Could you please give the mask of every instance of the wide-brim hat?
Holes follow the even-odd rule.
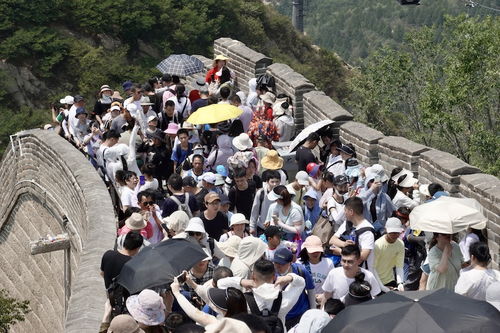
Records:
[[[418,183],[418,179],[417,179],[413,177],[413,173],[409,171],[408,171],[403,175],[407,175],[406,176],[403,180],[396,184],[399,186],[408,188],[411,187]],[[401,175],[400,177],[402,177]]]
[[[102,85],[100,88],[100,92],[99,92],[100,94],[104,92],[105,91],[113,91],[110,87],[109,85]]]
[[[225,255],[229,257],[234,258],[236,257],[238,253],[239,245],[240,244],[242,239],[239,236],[235,235],[231,235],[226,241],[217,243],[218,247],[224,254]]]
[[[279,156],[277,151],[275,150],[268,150],[265,155],[261,160],[261,166],[266,169],[273,170],[277,170],[282,168],[283,166],[283,162],[284,162],[283,158]]]
[[[270,92],[266,92],[266,93],[260,96],[260,99],[264,102],[269,104],[273,104],[275,102],[276,98],[274,94]]]
[[[139,294],[130,296],[129,297],[126,302],[127,309],[134,319],[140,323],[150,326],[156,326],[162,324],[165,320],[165,306],[162,297],[152,290],[146,289]]]
[[[75,118],[79,118],[77,117],[82,114],[88,115],[88,114],[83,107],[81,107],[77,109],[75,114]]]
[[[240,151],[244,151],[253,147],[253,143],[248,134],[246,133],[241,133],[241,134],[234,138],[233,138],[232,142],[235,147]]]
[[[204,87],[206,86],[206,82],[204,77],[199,77],[201,78],[198,78],[195,82],[198,87]]]
[[[214,59],[215,61],[220,60],[225,61],[229,60],[229,58],[224,56],[225,55],[216,55],[216,57]]]
[[[366,167],[365,174],[367,178],[368,179],[372,179],[376,177],[378,177],[379,178],[381,182],[385,182],[390,179],[389,178],[385,172],[385,171],[382,165],[378,164],[375,164],[371,166],[367,168]]]
[[[184,129],[190,130],[194,130],[195,129],[194,125],[186,121],[183,122],[185,123],[183,123],[181,128]]]
[[[211,288],[209,288],[207,294],[209,299],[215,306],[224,311],[228,310],[227,300],[228,296],[227,293],[227,289]]]
[[[198,232],[206,234],[206,233],[203,222],[201,219],[202,218],[194,217],[190,219],[188,224],[185,230],[187,232]]]
[[[62,99],[60,99],[60,103],[62,104],[66,104],[70,105],[74,104],[74,100],[73,96],[67,95],[69,96],[66,96]]]
[[[155,104],[151,102],[149,97],[147,96],[143,96],[141,99],[141,106],[151,106]]]
[[[244,215],[240,213],[237,213],[232,215],[230,221],[230,225],[228,226],[232,227],[233,225],[244,224],[249,224],[249,222]]]
[[[169,123],[167,129],[163,133],[170,134],[176,135],[179,129],[179,128],[178,124],[174,123]]]
[[[146,227],[147,223],[144,218],[140,213],[133,213],[130,217],[126,219],[125,224],[130,230],[140,230]]]
[[[339,151],[349,155],[354,155],[355,153],[349,146],[345,145],[341,145],[338,149]]]
[[[152,115],[148,117],[147,120],[148,123],[155,120],[158,120],[158,117],[154,115]]]
[[[119,91],[114,91],[113,96],[112,94],[112,99],[117,100],[123,100],[123,97],[121,96]]]

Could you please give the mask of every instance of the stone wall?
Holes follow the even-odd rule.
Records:
[[[0,288],[6,288],[13,297],[30,300],[31,311],[25,321],[12,328],[16,332],[96,332],[101,321],[105,296],[103,281],[99,274],[100,259],[105,250],[112,248],[115,236],[115,218],[111,201],[105,186],[89,162],[65,140],[50,131],[32,130],[15,134],[0,164],[0,227]],[[58,251],[35,255],[30,254],[29,242],[47,234],[55,235],[66,231],[70,236],[71,246],[69,250]]]
[[[271,59],[259,53],[256,57],[256,52],[249,49],[240,42],[227,38],[220,38],[214,42],[214,49],[216,54],[223,54],[233,59],[230,63],[232,69],[241,67],[236,74],[243,73],[243,79],[238,78],[241,90],[248,91],[247,82],[249,78],[264,72],[263,68],[267,65],[267,72],[275,77],[278,93],[285,93],[292,97],[296,108],[296,122],[298,129],[325,119],[331,119],[335,121],[334,128],[335,132],[344,143],[351,143],[355,146],[359,160],[366,165],[380,162],[389,173],[395,167],[403,167],[412,171],[419,179],[421,183],[438,182],[454,196],[462,196],[475,198],[480,202],[489,221],[488,228],[488,238],[494,261],[493,266],[497,268],[500,263],[500,207],[500,180],[494,176],[482,174],[480,170],[462,161],[453,155],[430,148],[401,137],[389,136],[358,122],[354,122],[351,114],[322,92],[315,89],[314,85],[302,75],[294,71],[287,65],[275,63],[271,65]],[[258,59],[267,59],[261,62],[257,67]]]

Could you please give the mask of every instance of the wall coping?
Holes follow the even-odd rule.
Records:
[[[314,90],[304,94],[303,97],[305,103],[309,103],[316,108],[320,110],[328,110],[327,114],[332,120],[341,121],[350,121],[354,119],[351,113],[350,113],[323,92],[318,90]]]
[[[383,133],[377,130],[371,128],[364,124],[358,122],[350,121],[340,126],[340,128],[356,138],[369,143],[378,143],[381,139],[385,137]],[[359,135],[363,132],[363,136]]]
[[[481,172],[479,168],[470,165],[451,154],[434,149],[431,149],[427,151],[420,154],[422,159],[427,162],[431,165],[451,176],[456,176],[469,174],[480,173]]]

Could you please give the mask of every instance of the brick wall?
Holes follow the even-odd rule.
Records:
[[[0,228],[0,287],[8,290],[13,297],[30,300],[31,311],[27,316],[26,321],[15,326],[13,332],[96,332],[101,321],[105,294],[102,279],[99,275],[100,258],[105,250],[112,248],[115,234],[115,218],[110,198],[102,181],[88,161],[66,141],[52,132],[39,130],[32,130],[16,133],[14,144],[9,146],[0,165]],[[71,250],[59,251],[31,256],[28,242],[48,234],[56,234],[68,231],[71,238]],[[63,216],[67,217],[69,225],[63,226]]]

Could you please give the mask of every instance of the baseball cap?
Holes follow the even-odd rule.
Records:
[[[117,105],[113,105],[110,110],[113,111],[121,111],[121,108]]]
[[[299,171],[296,175],[295,178],[300,185],[305,185],[303,186],[309,185],[309,176],[307,172],[303,171]]]
[[[215,184],[216,180],[215,174],[211,172],[207,172],[201,176],[201,180],[207,181],[206,182],[211,184]]]
[[[227,195],[226,194],[223,194],[219,195],[221,202],[222,205],[230,203],[230,201]]]
[[[148,117],[147,120],[148,123],[154,120],[157,120],[158,118],[156,116],[152,115]]]
[[[76,95],[75,97],[74,95],[74,103],[77,103],[84,100],[84,97],[80,95]]]
[[[321,240],[318,236],[312,235],[307,237],[302,246],[304,248],[306,248],[308,253],[323,252],[324,252],[323,245]]]
[[[404,229],[399,219],[395,217],[391,217],[389,218],[388,218],[385,225],[386,231],[388,233],[401,233]]]
[[[215,202],[213,201],[219,200],[220,202],[220,198],[218,194],[214,192],[208,192],[210,193],[206,194],[204,198],[205,202],[210,203]]]
[[[293,259],[293,255],[291,251],[287,248],[281,248],[277,250],[276,251],[274,255],[273,262],[276,263],[283,265],[289,263],[291,263]]]
[[[349,182],[349,180],[347,176],[345,175],[337,175],[334,179],[334,185],[341,185],[348,184]]]

